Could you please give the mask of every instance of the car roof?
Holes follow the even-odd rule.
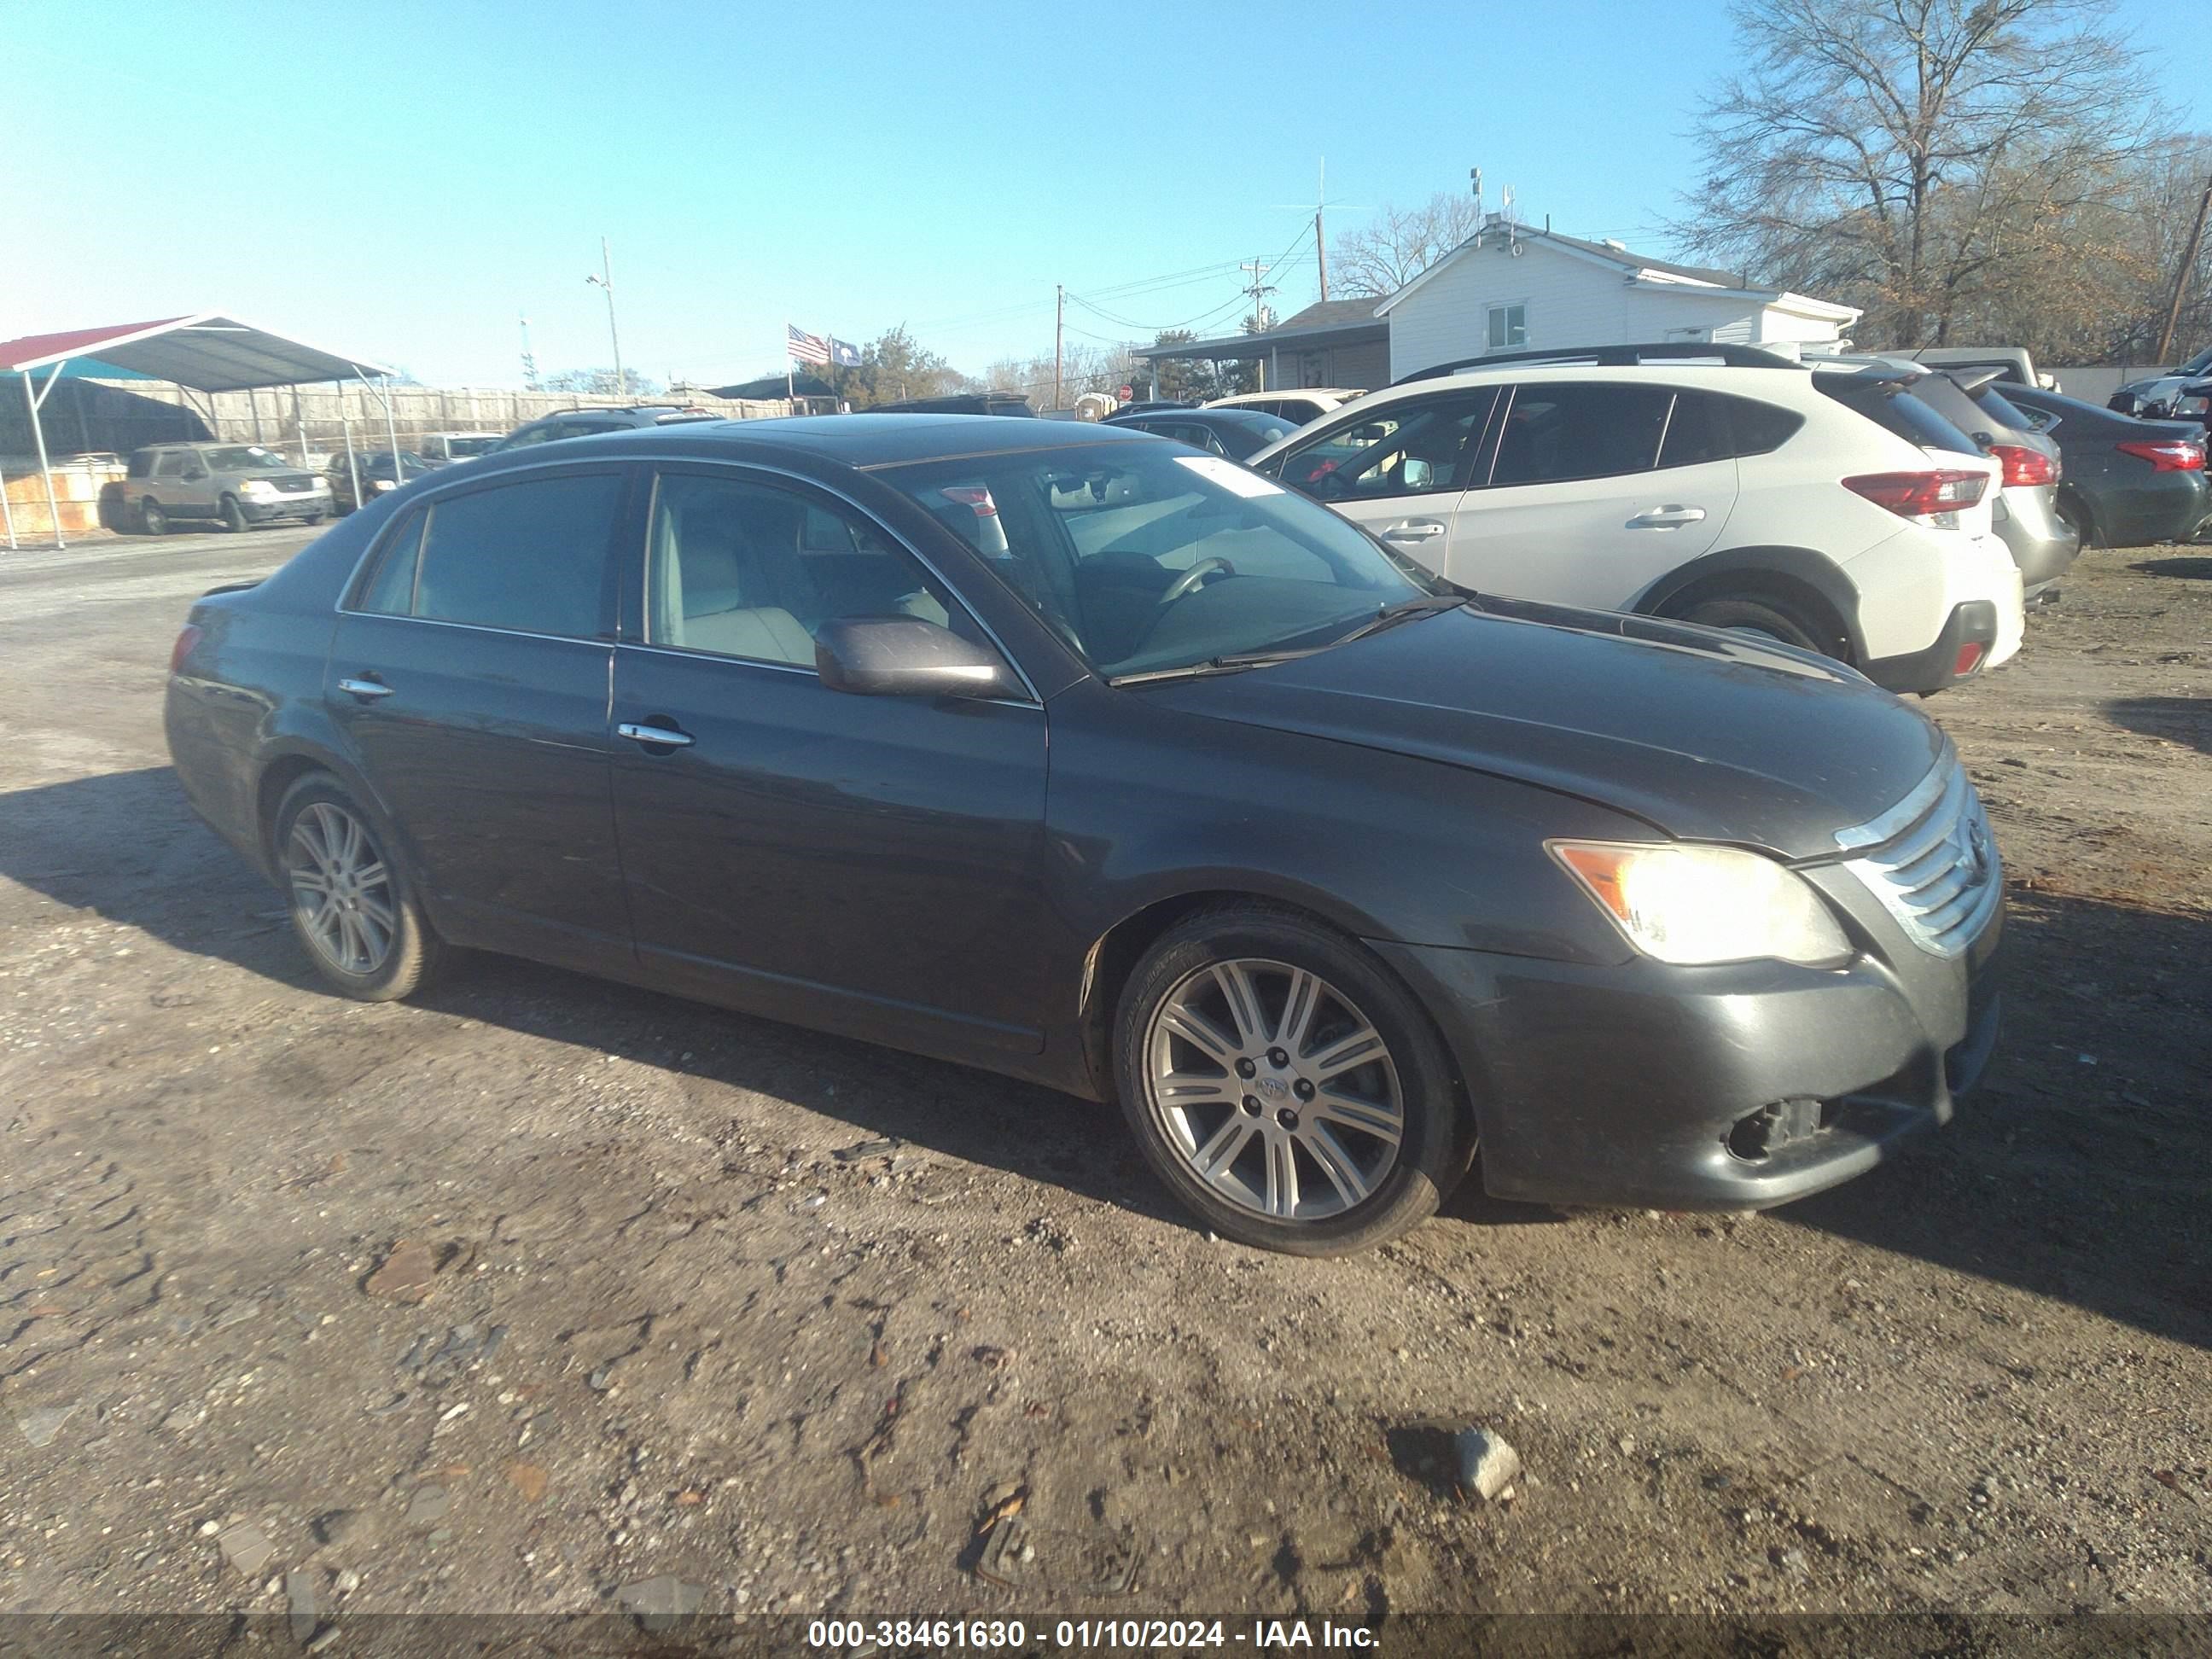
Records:
[[[946,414],[887,414],[860,420],[849,416],[700,421],[638,428],[565,440],[555,447],[505,451],[472,464],[472,469],[501,463],[525,464],[598,455],[621,456],[642,452],[695,453],[703,459],[770,459],[803,454],[860,470],[992,453],[1073,448],[1099,442],[1159,442],[1157,435],[1103,423],[1010,419],[1003,416]]]

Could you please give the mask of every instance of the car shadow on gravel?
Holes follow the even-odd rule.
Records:
[[[1775,1212],[1775,1218],[2051,1297],[2174,1340],[2212,1348],[2212,1231],[2203,1224],[2212,1132],[2204,1071],[2208,1029],[2212,1030],[2212,915],[2154,912],[2099,899],[2015,891],[2008,923],[2005,1024],[1997,1054],[1981,1087],[1964,1100],[1953,1123],[1863,1178]]]
[[[2140,574],[2180,578],[2212,579],[2212,556],[2173,556],[2146,560],[2133,563],[2128,568]]]
[[[2113,700],[2104,706],[2102,712],[2106,719],[2136,733],[2187,744],[2203,753],[2212,754],[2212,699],[2166,696],[2151,696]]]

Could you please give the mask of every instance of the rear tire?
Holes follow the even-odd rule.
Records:
[[[1161,936],[1133,969],[1116,1006],[1114,1053],[1115,1091],[1140,1149],[1168,1188],[1215,1232],[1250,1245],[1305,1257],[1362,1251],[1403,1234],[1431,1214],[1466,1171],[1474,1147],[1449,1054],[1423,1006],[1387,967],[1356,941],[1297,913],[1249,902],[1199,911]],[[1230,998],[1231,986],[1244,986],[1245,1017]]]
[[[222,497],[219,511],[221,520],[225,529],[231,533],[242,533],[247,527],[247,521],[237,500],[229,495]]]
[[[139,522],[145,534],[157,537],[166,535],[169,531],[169,525],[166,514],[158,502],[149,497],[142,501],[138,512]]]
[[[1841,641],[1822,639],[1822,630],[1782,601],[1762,597],[1727,597],[1701,600],[1677,613],[1680,620],[1731,631],[1762,635],[1791,646],[1840,659]]]
[[[392,843],[335,778],[325,773],[309,773],[287,789],[276,814],[272,842],[276,863],[283,878],[294,931],[319,974],[343,994],[364,1001],[387,1001],[407,997],[432,982],[450,954],[422,910],[412,882]]]

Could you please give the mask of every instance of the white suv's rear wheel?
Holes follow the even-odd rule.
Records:
[[[1822,630],[1782,602],[1762,598],[1723,598],[1700,601],[1679,613],[1682,621],[1765,637],[1791,646],[1837,657],[1842,641],[1822,638]]]

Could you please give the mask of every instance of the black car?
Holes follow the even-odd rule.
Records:
[[[902,400],[863,407],[853,412],[870,414],[947,414],[1025,417],[1035,417],[1036,411],[1024,393],[992,391],[981,393],[964,393]]]
[[[2143,421],[2084,401],[2039,389],[2007,386],[2003,395],[2058,446],[2063,461],[2057,501],[2060,512],[2080,528],[2084,544],[2118,547],[2190,540],[2212,515],[2212,483],[2207,480],[2203,427],[2186,421]]]
[[[325,469],[333,508],[340,517],[357,510],[361,503],[356,497],[356,480],[358,477],[360,495],[366,499],[397,489],[400,484],[433,469],[428,460],[411,451],[400,451],[396,460],[392,451],[356,452],[350,457],[342,450],[332,456]]]
[[[626,430],[723,418],[708,410],[664,404],[620,408],[577,409],[546,416],[516,428],[484,453],[497,453],[553,441]]]
[[[288,895],[295,933],[325,979],[357,999],[407,996],[461,945],[511,953],[1012,1074],[1121,1109],[1163,1181],[1221,1234],[1302,1254],[1336,1253],[1390,1237],[1431,1212],[1479,1153],[1490,1192],[1548,1201],[1737,1208],[1777,1204],[1869,1170],[1906,1133],[1945,1121],[1993,1045],[2002,883],[1985,818],[1950,743],[1918,712],[1832,661],[1688,623],[1471,597],[1444,588],[1328,510],[1212,455],[1101,424],[833,417],[641,430],[438,471],[374,501],[255,586],[202,599],[174,647],[165,720],[177,773],[197,809]]]
[[[1297,429],[1293,422],[1265,412],[1221,408],[1198,408],[1114,415],[1103,424],[1128,427],[1168,438],[1240,462]]]

